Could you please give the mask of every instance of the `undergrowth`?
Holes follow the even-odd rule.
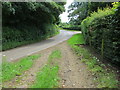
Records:
[[[118,82],[116,78],[116,75],[114,71],[112,69],[112,71],[107,69],[106,67],[105,69],[105,64],[101,63],[95,56],[91,55],[91,53],[86,49],[82,47],[77,46],[76,44],[84,44],[84,40],[82,34],[77,34],[75,35],[68,40],[68,43],[79,57],[81,57],[81,61],[85,63],[87,66],[89,71],[91,71],[93,76],[97,77],[95,78],[94,79],[94,80],[97,84],[97,88],[117,88]]]
[[[39,70],[41,71],[37,73],[37,75],[36,79],[34,83],[31,87],[32,88],[54,88],[58,87],[58,79],[59,81],[58,73],[59,67],[57,63],[57,59],[61,58],[61,52],[58,50],[56,50],[52,52],[48,59],[48,61],[46,65],[41,69]]]

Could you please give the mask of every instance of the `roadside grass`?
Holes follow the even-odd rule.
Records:
[[[52,52],[49,57],[48,60],[47,64],[41,69],[40,68],[40,72],[37,73],[36,79],[34,83],[31,87],[32,88],[55,88],[59,86],[58,84],[59,76],[58,78],[58,73],[59,67],[57,63],[57,59],[61,58],[61,52],[58,50],[56,50]]]
[[[112,70],[112,71],[107,68],[106,69],[106,65],[102,63],[101,63],[99,59],[92,55],[91,54],[88,50],[82,47],[75,45],[78,44],[84,44],[84,40],[82,34],[77,34],[75,35],[68,40],[68,43],[78,56],[80,57],[81,61],[87,65],[89,71],[91,71],[93,76],[97,77],[95,78],[94,79],[94,80],[97,84],[97,88],[118,88],[118,80],[117,80],[115,72]]]
[[[75,34],[73,37],[68,40],[68,44],[70,45],[81,44],[85,44],[85,42],[82,34]]]
[[[34,55],[28,56],[19,60],[20,61],[14,62],[8,62],[5,60],[4,59],[6,58],[3,58],[2,67],[2,82],[4,82],[10,80],[16,76],[20,76],[22,73],[23,72],[27,70],[32,67],[33,63],[34,65],[34,60],[38,59],[40,56],[41,55],[36,54]]]

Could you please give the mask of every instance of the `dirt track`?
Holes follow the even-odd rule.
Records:
[[[41,54],[40,60],[39,58],[36,62],[35,62],[33,67],[29,70],[25,72],[20,76],[17,76],[12,80],[4,83],[5,88],[6,86],[9,87],[26,88],[30,87],[33,82],[34,82],[36,75],[37,71],[38,73],[39,68],[43,67],[46,63],[50,54],[53,50],[60,50],[62,54],[62,58],[57,60],[59,61],[59,64],[60,69],[59,72],[59,77],[62,79],[58,82],[60,83],[59,87],[62,88],[95,88],[96,86],[93,79],[94,79],[91,74],[87,69],[86,65],[80,62],[80,60],[78,56],[76,56],[69,46],[68,46],[66,41],[63,42],[59,44],[44,50],[37,53]],[[19,83],[18,81],[19,79]]]

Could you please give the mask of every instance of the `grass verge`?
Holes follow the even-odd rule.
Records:
[[[41,55],[36,54],[34,55],[28,56],[19,60],[20,61],[14,62],[8,62],[4,60],[3,59],[2,68],[2,80],[3,82],[9,80],[10,80],[16,76],[18,76],[22,74],[22,72],[27,70],[32,67],[32,66],[34,62],[34,60],[38,59],[40,56]]]
[[[46,65],[40,70],[41,71],[37,73],[37,75],[36,79],[34,83],[31,87],[32,88],[53,88],[58,87],[58,79],[59,81],[58,73],[59,67],[57,63],[57,59],[61,58],[61,52],[58,50],[56,50],[52,52],[48,59],[48,61]]]
[[[93,75],[97,78],[94,78],[94,80],[97,84],[98,86],[96,87],[101,88],[117,88],[118,86],[118,80],[116,79],[116,75],[114,71],[112,69],[112,71],[105,67],[105,64],[101,63],[99,59],[98,59],[92,55],[91,54],[87,49],[80,47],[74,44],[83,44],[85,43],[83,38],[82,34],[77,34],[75,35],[68,40],[68,43],[79,57],[80,57],[81,61],[85,63],[88,67],[88,70],[92,72],[92,76]]]

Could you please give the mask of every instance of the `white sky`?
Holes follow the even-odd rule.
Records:
[[[64,11],[61,15],[60,13],[61,22],[68,22],[69,21],[68,18],[69,13],[67,12],[68,8],[68,6],[75,0],[67,0],[67,2],[65,6],[65,13]]]

